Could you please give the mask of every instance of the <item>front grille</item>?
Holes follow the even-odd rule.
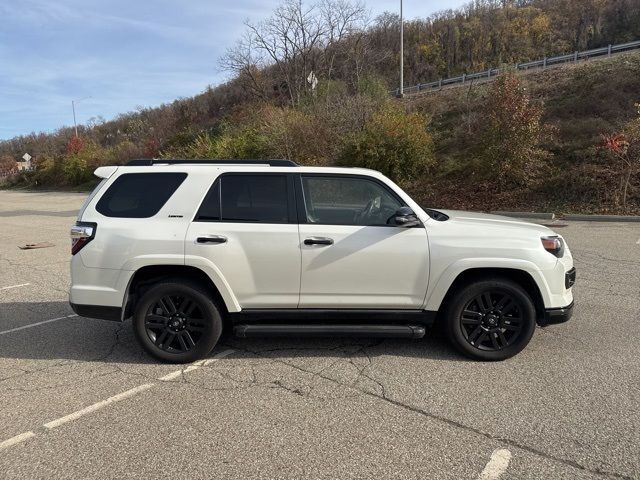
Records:
[[[570,271],[566,272],[565,277],[565,287],[568,289],[572,287],[575,283],[576,279],[576,269],[575,267],[570,270]]]

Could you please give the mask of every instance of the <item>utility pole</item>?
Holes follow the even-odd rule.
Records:
[[[75,109],[75,102],[76,101],[72,100],[72,106],[74,125],[75,133],[75,137],[78,138],[78,134],[77,127]]]
[[[93,98],[91,96],[87,96],[77,100],[72,100],[72,105],[73,117],[74,123],[75,137],[78,138],[78,132],[76,119],[75,104],[75,103],[89,98]]]
[[[404,33],[403,10],[403,0],[400,0],[400,62],[400,78],[399,97],[404,97]]]

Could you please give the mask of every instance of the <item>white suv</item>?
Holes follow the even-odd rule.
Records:
[[[71,232],[72,247],[70,304],[80,316],[122,321],[131,317],[135,334],[144,348],[152,355],[167,362],[190,362],[209,354],[225,328],[242,337],[257,335],[348,335],[420,338],[436,320],[442,324],[453,345],[466,355],[483,360],[502,360],[517,354],[529,343],[536,326],[568,321],[574,308],[571,288],[576,279],[572,257],[562,237],[545,227],[492,215],[422,209],[402,189],[378,172],[353,168],[302,167],[285,160],[255,162],[223,161],[139,160],[122,167],[100,167],[94,173],[103,180],[86,201]]]

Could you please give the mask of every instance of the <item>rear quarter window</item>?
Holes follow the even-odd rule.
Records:
[[[103,215],[108,217],[129,218],[148,218],[154,216],[165,204],[187,177],[187,173],[177,172],[160,172],[158,173],[130,173],[119,176],[111,185],[97,203],[96,210]]]

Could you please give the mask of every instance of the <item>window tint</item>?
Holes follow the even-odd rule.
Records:
[[[197,214],[196,221],[220,221],[220,181],[216,179],[216,181],[207,194]]]
[[[97,204],[96,209],[99,213],[109,217],[132,218],[146,218],[151,217],[159,211],[182,183],[187,176],[187,173],[133,173],[122,175],[115,180],[102,197]]]
[[[403,205],[393,194],[377,182],[363,178],[343,177],[303,176],[303,182],[304,198],[308,223],[340,225],[386,225],[389,218]]]
[[[236,222],[284,223],[289,222],[288,204],[287,178],[283,175],[224,175],[221,179],[221,221]]]

